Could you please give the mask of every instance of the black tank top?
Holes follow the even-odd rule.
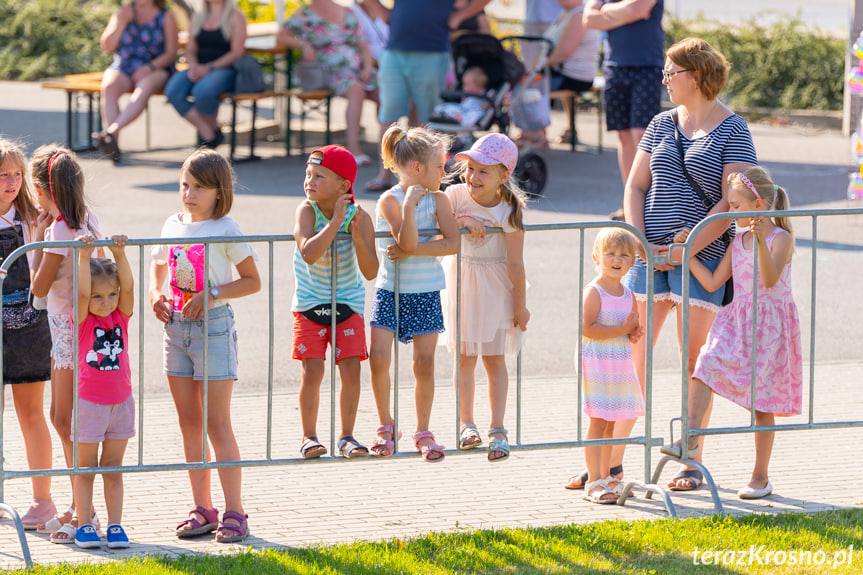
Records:
[[[230,51],[231,46],[229,41],[225,39],[220,29],[209,31],[202,28],[196,37],[197,47],[197,61],[201,64],[206,64],[217,59]]]

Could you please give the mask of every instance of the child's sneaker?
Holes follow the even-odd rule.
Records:
[[[123,528],[118,524],[110,524],[107,529],[107,546],[113,549],[124,548],[128,548],[130,544],[129,540]]]
[[[92,524],[87,524],[77,528],[74,539],[75,544],[80,548],[97,548],[101,546],[102,542],[96,530]]]

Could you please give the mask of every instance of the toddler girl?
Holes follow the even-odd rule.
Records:
[[[471,235],[462,239],[461,300],[461,339],[456,335],[457,295],[456,257],[450,256],[444,266],[447,290],[447,343],[451,350],[458,349],[460,354],[460,418],[461,424],[460,449],[478,448],[482,441],[474,422],[473,408],[475,387],[474,375],[477,359],[481,355],[487,373],[491,416],[490,440],[488,457],[489,461],[503,461],[510,453],[506,430],[503,425],[508,387],[505,353],[519,352],[530,315],[526,307],[526,285],[523,260],[524,225],[523,220],[524,196],[511,177],[517,163],[518,150],[515,144],[503,134],[493,133],[478,139],[469,150],[455,155],[465,175],[465,183],[451,186],[446,190],[459,225],[468,229]],[[505,233],[486,234],[486,227],[501,227]]]
[[[689,260],[692,272],[707,289],[718,290],[733,274],[734,284],[734,300],[719,311],[695,365],[689,400],[689,428],[707,427],[712,391],[751,411],[753,291],[753,273],[758,275],[755,393],[755,423],[759,426],[774,425],[775,415],[786,416],[800,413],[802,406],[802,353],[798,312],[791,290],[791,261],[794,243],[792,228],[786,218],[779,216],[772,218],[760,216],[735,220],[738,233],[714,272],[694,257]],[[729,177],[728,201],[732,212],[787,210],[790,205],[785,190],[775,185],[762,167],[752,167]],[[756,432],[755,436],[756,458],[750,482],[737,493],[741,499],[753,499],[768,496],[772,491],[768,470],[775,432]],[[690,446],[688,452],[691,459],[700,460],[699,449]],[[758,270],[753,269],[755,242],[758,250]]]
[[[438,190],[444,174],[446,143],[442,137],[424,128],[414,128],[406,132],[396,125],[388,129],[382,140],[382,157],[384,165],[398,175],[399,183],[381,196],[376,209],[376,231],[386,231],[391,235],[377,240],[379,258],[383,263],[379,270],[370,322],[371,330],[370,362],[372,385],[381,424],[371,454],[380,457],[392,456],[394,448],[394,430],[390,404],[390,368],[392,347],[396,329],[396,309],[394,292],[398,291],[398,340],[403,343],[413,343],[413,364],[417,426],[413,439],[424,460],[431,462],[441,461],[444,456],[443,447],[437,444],[429,426],[434,390],[434,355],[438,334],[444,330],[440,291],[445,286],[443,271],[437,257],[457,252],[459,240],[459,230],[447,196]],[[418,236],[418,229],[439,228],[443,239]],[[395,285],[395,262],[400,262],[398,286]]]
[[[593,258],[599,274],[584,290],[582,322],[582,358],[584,389],[584,411],[590,418],[587,440],[612,438],[615,421],[635,418],[643,414],[643,396],[633,365],[630,342],[637,340],[641,335],[635,298],[628,288],[621,284],[621,280],[635,262],[637,247],[635,236],[620,228],[606,228],[599,233],[594,243]],[[584,451],[588,474],[584,499],[599,504],[614,504],[624,485],[610,473],[611,445],[601,446],[585,446]]]
[[[135,406],[131,385],[131,376],[128,352],[128,324],[134,309],[134,281],[130,265],[125,253],[126,236],[114,235],[111,249],[115,262],[105,258],[92,258],[94,236],[82,235],[78,239],[89,247],[78,248],[79,281],[77,329],[78,337],[78,409],[77,426],[79,467],[121,467],[128,440],[135,435]],[[108,518],[107,543],[108,548],[128,548],[130,542],[120,523],[123,509],[123,479],[121,473],[102,474]],[[78,515],[92,508],[94,475],[77,476],[73,486]],[[94,525],[87,523],[77,528],[74,535],[75,544],[83,549],[101,547],[101,540]],[[60,530],[69,528],[68,524]]]
[[[203,429],[203,383],[205,368],[208,381],[207,433],[213,444],[217,461],[231,461],[241,459],[232,426],[230,405],[233,385],[237,377],[237,349],[233,310],[227,300],[254,294],[260,289],[260,279],[253,250],[247,243],[211,243],[209,247],[208,270],[204,270],[205,245],[201,244],[162,245],[154,248],[149,300],[157,319],[165,324],[164,345],[164,363],[170,390],[177,410],[187,463],[202,461]],[[228,216],[233,202],[233,173],[227,161],[214,150],[199,149],[186,159],[181,170],[179,195],[184,210],[169,217],[163,227],[161,237],[243,236],[237,223]],[[243,541],[248,534],[247,516],[243,511],[241,491],[241,469],[225,467],[218,470],[226,507],[221,523],[211,501],[209,469],[189,471],[194,506],[186,519],[175,528],[177,537],[190,537],[216,531],[216,540],[225,543]],[[170,283],[171,299],[161,291],[167,277]],[[204,308],[208,310],[208,335],[204,333]],[[205,344],[207,348],[207,361],[204,365]],[[240,277],[233,279],[234,268]]]

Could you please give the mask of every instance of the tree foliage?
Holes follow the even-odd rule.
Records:
[[[674,18],[666,18],[666,42],[668,46],[681,39],[692,36],[703,38],[726,56],[732,66],[728,83],[721,97],[733,107],[761,107],[774,109],[842,110],[845,54],[846,49],[844,40],[805,26],[799,18],[782,18],[770,24],[759,24],[754,17],[749,21],[736,26],[718,25],[702,18],[686,21]]]

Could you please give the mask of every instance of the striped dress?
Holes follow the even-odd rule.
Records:
[[[633,365],[630,340],[626,334],[618,337],[600,340],[583,337],[582,361],[584,384],[584,411],[588,416],[609,421],[632,419],[643,414],[643,396]],[[621,325],[632,311],[633,303],[633,296],[629,289],[624,286],[623,296],[613,296],[604,291],[593,280],[585,289],[593,288],[599,293],[601,300],[600,309],[597,320],[601,325]]]
[[[306,311],[318,305],[331,303],[331,277],[333,250],[331,245],[314,264],[307,264],[303,259],[298,247],[295,248],[293,263],[296,285],[291,307],[292,312]],[[365,287],[358,267],[353,239],[336,239],[336,302],[348,305],[356,314],[363,315],[365,296]],[[319,232],[330,220],[321,212],[315,201],[306,200],[315,210],[315,233]],[[347,207],[345,219],[338,232],[347,232],[351,219],[356,213],[356,206],[350,203]]]

